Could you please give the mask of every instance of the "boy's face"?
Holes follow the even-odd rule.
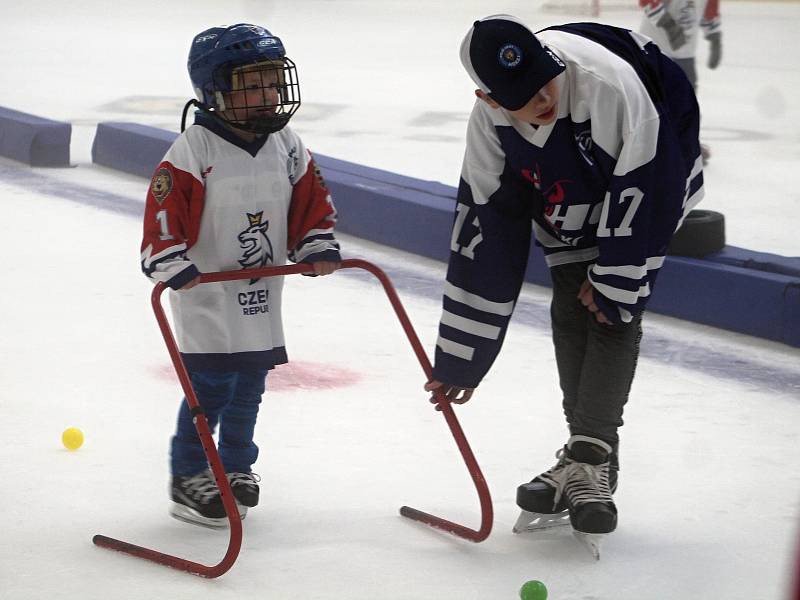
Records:
[[[263,63],[259,65],[253,65],[234,69],[231,74],[231,92],[223,95],[226,107],[225,116],[234,122],[245,122],[267,114],[274,114],[281,103],[280,90],[282,83],[283,76],[282,64]]]
[[[511,110],[505,109],[507,113],[517,119],[537,126],[550,124],[556,119],[558,112],[558,104],[560,96],[560,88],[555,77],[546,84],[521,108],[517,110]],[[476,96],[494,108],[500,108],[499,104],[481,90],[476,90]]]

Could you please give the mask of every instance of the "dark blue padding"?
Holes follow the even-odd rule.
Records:
[[[149,126],[124,122],[106,122],[98,124],[92,148],[92,159],[94,163],[144,177],[149,179],[173,142],[178,137],[177,133]]]
[[[760,252],[756,252],[733,246],[725,246],[721,251],[704,256],[704,260],[735,266],[786,275],[794,277],[800,277],[800,257],[786,257]]]
[[[48,119],[6,108],[0,107],[0,155],[37,167],[70,167],[71,124]]]
[[[703,258],[667,257],[648,307],[654,312],[781,342],[800,347],[800,260],[726,246],[722,251]],[[439,183],[420,180],[316,154],[315,158],[332,193],[339,215],[338,231],[434,259],[447,261],[456,194],[456,188]],[[175,137],[175,133],[131,123],[104,123],[99,125],[92,153],[95,162],[149,178]],[[533,283],[550,286],[550,277],[540,249],[532,245],[526,280]]]
[[[338,231],[439,260],[446,261],[449,255],[449,242],[453,219],[454,189],[450,188],[452,196],[444,195],[448,187],[434,182],[426,192],[425,182],[319,155],[314,156],[331,191],[339,214]]]
[[[727,265],[704,260],[681,257],[668,257],[659,274],[655,291],[648,307],[656,312],[713,326],[783,342],[800,348],[800,276],[791,276]]]
[[[455,196],[455,188],[438,182],[419,179],[401,175],[388,171],[367,167],[354,163],[321,155],[315,154],[315,159],[325,171],[334,170],[359,176],[365,179],[391,184],[401,188],[420,191],[428,195],[437,196],[448,199],[448,210],[452,210]]]

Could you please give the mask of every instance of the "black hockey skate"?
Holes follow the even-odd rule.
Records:
[[[258,483],[261,479],[257,474],[250,472],[235,472],[226,474],[238,507],[241,518],[244,519],[248,509],[257,506],[259,499],[259,488]]]
[[[536,531],[568,524],[569,518],[565,498],[555,502],[556,489],[566,462],[566,446],[555,452],[558,462],[552,467],[529,482],[517,487],[516,503],[522,511],[513,528],[513,533],[520,533],[524,531]]]
[[[571,436],[567,445],[556,453],[558,461],[553,467],[517,489],[517,503],[522,511],[513,529],[515,533],[538,531],[571,524],[575,535],[598,559],[602,537],[616,528],[616,508],[610,495],[617,489],[619,465],[616,451],[603,441],[585,436]]]
[[[556,493],[559,486],[560,474],[562,473],[567,460],[567,445],[555,452],[558,462],[552,467],[529,482],[517,486],[516,501],[522,512],[513,528],[513,533],[530,532],[570,524],[569,513],[566,498],[562,496],[556,502]],[[619,465],[616,451],[611,451],[610,460],[609,481],[611,492],[615,493],[617,486]]]
[[[610,467],[611,446],[601,440],[585,436],[575,435],[568,442],[566,463],[559,477],[559,486],[556,490],[555,502],[565,499],[574,535],[591,551],[595,559],[599,559],[601,543],[606,535],[616,530],[617,520],[617,510],[613,500],[609,479]]]
[[[173,502],[169,513],[175,518],[194,524],[215,528],[223,528],[228,526],[228,518],[217,486],[212,472],[208,469],[194,476],[173,476],[171,495]]]

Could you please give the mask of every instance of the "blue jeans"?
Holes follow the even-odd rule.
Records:
[[[191,382],[199,403],[203,408],[212,434],[219,421],[220,425],[218,451],[226,472],[250,472],[258,456],[258,448],[253,439],[255,425],[268,370],[255,371],[215,372],[190,372]],[[179,410],[176,433],[171,440],[171,473],[177,476],[192,476],[208,468],[207,460],[185,398]]]

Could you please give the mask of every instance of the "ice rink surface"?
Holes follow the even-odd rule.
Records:
[[[536,3],[308,1],[169,4],[144,1],[133,4],[33,2],[4,6],[0,30],[1,105],[74,123],[72,169],[42,170],[0,160],[0,204],[4,215],[0,249],[7,262],[0,311],[3,316],[0,357],[5,512],[0,558],[0,599],[179,599],[200,597],[334,600],[513,599],[526,579],[546,582],[551,600],[784,599],[798,533],[800,478],[795,459],[800,435],[800,349],[650,314],[646,320],[641,359],[621,435],[620,525],[597,564],[565,531],[533,537],[513,536],[515,487],[552,464],[554,451],[566,440],[549,331],[548,290],[526,285],[499,360],[470,403],[456,410],[493,493],[496,526],[488,540],[476,545],[407,521],[396,513],[403,503],[477,528],[479,500],[442,417],[433,411],[421,389],[424,377],[378,284],[368,276],[344,271],[324,279],[287,278],[283,302],[291,363],[271,373],[257,431],[263,503],[246,518],[241,556],[229,574],[211,582],[94,547],[90,538],[97,532],[212,565],[222,557],[229,535],[180,523],[167,517],[167,452],[180,392],[148,303],[151,286],[138,271],[139,216],[148,181],[92,166],[88,153],[97,121],[128,120],[175,129],[189,88],[184,64],[190,37],[211,25],[243,21],[262,23],[281,36],[299,66],[304,105],[293,123],[311,149],[330,156],[456,185],[472,88],[457,61],[456,48],[472,20],[498,11],[515,14],[540,27],[577,18],[541,12]],[[704,141],[712,147],[704,206],[726,214],[729,244],[797,257],[796,227],[800,222],[800,72],[796,63],[800,3],[723,2],[724,61],[717,71],[699,70]],[[445,265],[343,236],[345,255],[372,260],[390,274],[426,348],[433,350]],[[75,453],[60,447],[61,430],[80,426],[87,442]],[[637,11],[613,11],[600,19],[635,27]]]

